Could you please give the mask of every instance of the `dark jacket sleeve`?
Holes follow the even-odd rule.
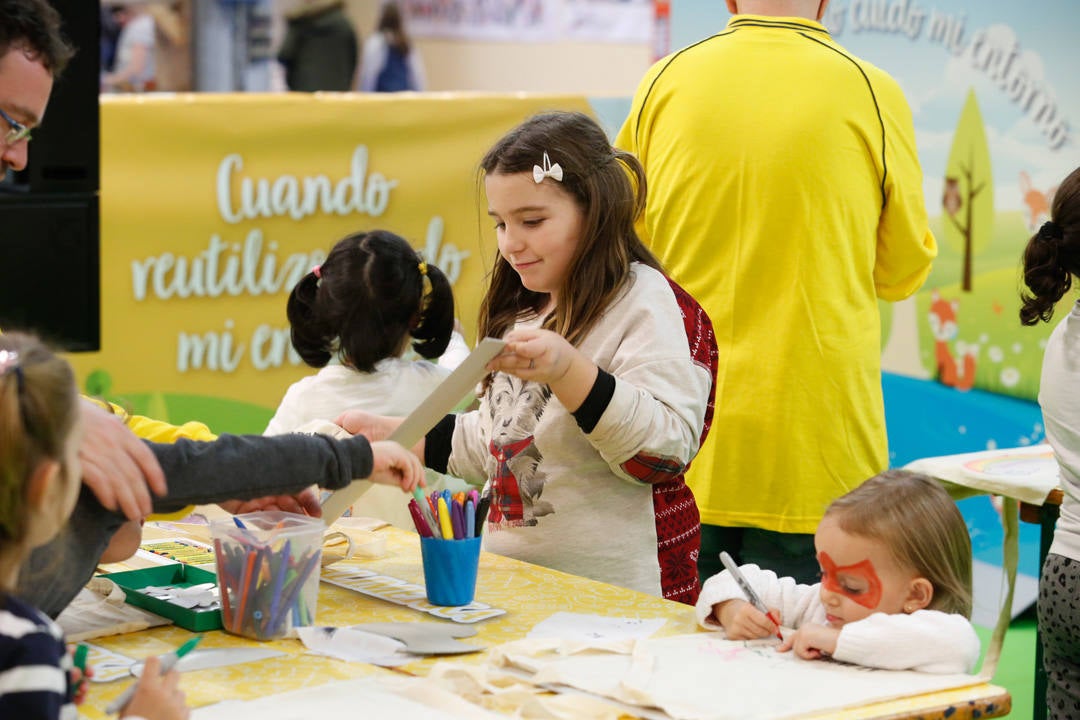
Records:
[[[168,483],[168,496],[154,499],[154,512],[173,512],[188,505],[214,503],[235,499],[244,500],[271,495],[292,494],[314,484],[333,490],[347,486],[355,479],[365,478],[371,474],[373,463],[370,445],[364,436],[339,439],[317,434],[288,434],[272,436],[226,435],[207,442],[182,439],[170,444],[148,443],[160,463]]]
[[[338,440],[324,435],[287,434],[268,437],[225,435],[207,442],[180,440],[173,444],[147,443],[163,468],[168,484],[168,496],[154,499],[154,512],[171,512],[192,504],[209,504],[228,500],[296,493],[313,484],[335,490],[372,473],[373,461],[369,442],[362,436]],[[122,514],[104,509],[90,489],[84,486],[68,523],[55,539],[35,549],[21,569],[15,594],[54,619],[65,608],[91,578],[108,543],[126,519]]]

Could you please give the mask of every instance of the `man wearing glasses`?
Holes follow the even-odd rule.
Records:
[[[43,120],[55,77],[64,69],[74,52],[60,32],[61,18],[55,9],[44,0],[0,0],[0,179],[10,170],[21,171],[27,164],[31,133]],[[159,494],[165,494],[166,483],[158,463],[147,446],[114,417],[95,405],[84,401],[84,423],[87,430],[80,454],[84,471],[84,479],[105,506],[111,509],[120,508],[131,520],[140,518],[151,511],[150,489]],[[0,217],[0,238],[3,234],[3,219]]]
[[[18,171],[26,166],[31,132],[43,119],[55,76],[64,69],[73,52],[59,32],[60,19],[58,13],[43,0],[0,0],[0,178],[10,169]]]
[[[109,516],[106,526],[101,506],[137,522],[153,511],[151,492],[167,501],[166,479],[155,451],[138,437],[161,443],[184,437],[205,441],[215,438],[204,424],[192,423],[180,427],[138,416],[120,417],[85,399],[82,404],[84,435],[79,454],[85,483],[101,505],[97,506],[83,493],[68,523],[79,530],[36,550],[25,568],[18,591],[26,600],[55,616],[77,592],[97,564],[101,549],[115,531],[116,519]],[[61,17],[46,0],[0,0],[0,180],[10,170],[22,170],[27,164],[31,133],[43,120],[53,84],[74,53],[60,32]],[[258,508],[314,513],[320,512],[317,496],[307,489],[299,493],[228,503],[227,508],[235,513]],[[50,583],[25,584],[40,567],[54,568]],[[214,502],[221,493],[206,489],[204,502]],[[203,488],[181,487],[188,497],[196,497]],[[0,243],[4,237],[4,218],[0,214]],[[63,567],[56,571],[56,559],[60,557]]]

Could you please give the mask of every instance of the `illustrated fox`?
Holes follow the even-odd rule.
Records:
[[[972,389],[974,382],[978,346],[957,342],[957,354],[963,357],[960,367],[948,344],[958,336],[957,312],[959,303],[956,299],[950,301],[943,298],[935,288],[931,294],[931,302],[928,315],[929,324],[935,340],[935,359],[937,380],[944,385],[961,390]]]
[[[1023,201],[1028,209],[1027,225],[1030,232],[1034,232],[1045,220],[1049,219],[1050,211],[1050,204],[1057,189],[1057,185],[1050,187],[1045,194],[1034,187],[1027,171],[1020,171],[1019,176],[1019,183]]]

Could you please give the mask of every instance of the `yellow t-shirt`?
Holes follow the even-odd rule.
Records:
[[[888,457],[880,374],[880,323],[877,298],[896,302],[920,288],[938,251],[927,220],[910,110],[897,83],[884,72],[855,57],[835,43],[821,24],[804,19],[735,15],[724,31],[657,62],[641,82],[615,144],[637,155],[647,171],[648,199],[638,231],[672,276],[704,306],[712,321],[719,349],[716,406],[710,434],[687,476],[706,524],[748,526],[789,533],[813,533],[828,502],[887,467]]]
[[[124,422],[138,437],[153,442],[170,443],[182,438],[200,441],[210,441],[217,438],[204,423],[188,422],[181,425],[174,425],[142,416],[129,414],[120,406],[93,398],[89,398],[114,414],[122,418]],[[153,521],[162,520],[179,519],[189,514],[193,506],[189,506],[174,513],[151,515],[148,519]]]

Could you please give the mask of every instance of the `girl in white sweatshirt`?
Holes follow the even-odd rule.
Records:
[[[823,657],[876,668],[946,673],[971,672],[979,656],[980,642],[969,620],[972,600],[972,552],[966,525],[954,501],[934,479],[908,471],[892,470],[877,475],[830,504],[814,536],[822,582],[804,586],[751,564],[739,568],[772,615],[787,629],[777,650],[793,651],[807,660]],[[726,570],[706,581],[696,607],[699,624],[709,629],[723,629],[730,640],[761,638],[776,634],[778,629],[770,617],[750,604],[732,575]]]

